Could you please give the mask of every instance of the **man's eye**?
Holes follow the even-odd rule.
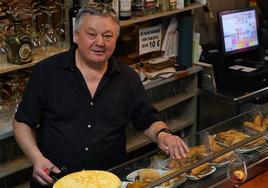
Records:
[[[113,36],[109,34],[106,34],[102,36],[104,37],[102,38],[107,39],[111,39]]]
[[[98,35],[94,33],[89,33],[87,34],[91,37],[96,37]]]

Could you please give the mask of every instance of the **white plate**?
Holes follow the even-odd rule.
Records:
[[[167,158],[169,159],[166,159],[160,162],[158,166],[160,166],[158,167],[164,170],[171,171],[176,169],[171,169],[166,166],[169,164],[172,159],[171,158]],[[184,164],[186,165],[180,168],[185,168],[187,166],[191,164],[189,162],[188,164]]]
[[[170,162],[171,159],[169,158],[167,159],[166,159],[160,162],[159,165],[160,168],[168,171],[173,170],[168,168],[167,167],[167,166]]]
[[[246,149],[248,148],[239,148],[235,149],[236,152],[241,153],[241,154],[250,152],[255,150],[263,146],[261,145],[259,146],[257,146],[252,148]]]
[[[176,188],[186,181],[187,179],[185,175],[184,177],[180,179],[181,180],[172,183],[171,185],[167,186],[155,186],[155,188]],[[119,188],[126,188],[128,183],[131,183],[128,181],[122,181],[121,183],[121,187]]]
[[[127,175],[126,178],[129,182],[130,181],[134,182],[135,181],[137,176],[138,176],[138,171],[142,170],[144,169],[140,169],[135,171],[134,171]],[[160,173],[160,175],[161,175],[168,172],[168,171],[160,169],[154,169]]]
[[[238,152],[236,153],[241,153],[241,154],[250,152],[255,150],[263,146],[261,145],[258,146],[250,148],[236,148],[234,151]],[[218,144],[224,146],[225,147],[229,147],[229,146],[223,143],[219,142],[217,142]]]
[[[167,186],[157,186],[157,188],[176,188],[180,186],[182,184],[188,179],[186,178],[188,177],[184,176],[182,178],[172,183],[171,185]]]
[[[211,171],[210,171],[206,174],[198,176],[199,177],[192,175],[186,175],[186,177],[190,180],[199,180],[215,172],[216,171],[216,167],[215,166],[211,166]]]
[[[227,160],[227,161],[220,163],[210,162],[209,164],[216,167],[217,168],[219,168],[225,166],[230,163],[231,160]]]
[[[122,181],[121,184],[120,188],[126,188],[128,183],[131,183],[128,181]]]

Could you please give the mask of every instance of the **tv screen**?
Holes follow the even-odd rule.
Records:
[[[259,48],[258,27],[258,22],[257,13],[254,8],[249,8],[245,9],[240,9],[224,11],[218,13],[218,18],[220,30],[220,35],[222,47],[222,50],[225,55],[229,55],[244,52],[253,50]]]

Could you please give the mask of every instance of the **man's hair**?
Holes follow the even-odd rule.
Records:
[[[117,25],[117,29],[118,31],[117,35],[119,36],[120,30],[120,26],[118,17],[115,11],[112,7],[111,4],[105,4],[99,3],[93,2],[95,3],[90,3],[80,9],[76,16],[74,26],[74,32],[78,32],[80,31],[83,18],[86,15],[93,15],[98,16],[111,17]]]

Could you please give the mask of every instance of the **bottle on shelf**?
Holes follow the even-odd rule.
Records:
[[[169,0],[169,9],[171,10],[176,9],[176,0]]]
[[[144,16],[145,15],[144,6],[144,1],[142,0],[134,0],[131,5],[132,9],[131,9],[132,11],[132,15],[134,16],[138,16],[136,17],[140,16]]]
[[[122,20],[127,20],[131,18],[131,0],[119,0],[119,19]]]
[[[145,0],[144,5],[147,16],[149,14],[153,14],[155,11],[155,1],[153,0]]]
[[[9,35],[6,40],[7,46],[7,60],[9,63],[18,64],[23,64],[32,61],[32,48],[31,37],[27,34],[23,33],[21,29],[21,19],[17,17],[15,17],[14,19],[13,17],[14,29],[14,34]]]
[[[183,9],[184,7],[184,0],[176,0],[176,8],[179,9]]]
[[[73,4],[69,11],[69,23],[70,27],[69,25],[70,29],[70,42],[71,46],[75,41],[74,40],[74,26],[75,18],[80,8],[81,8],[79,0],[73,0]]]
[[[192,0],[184,0],[184,5],[187,6],[188,6],[192,3],[194,3],[194,1]]]

